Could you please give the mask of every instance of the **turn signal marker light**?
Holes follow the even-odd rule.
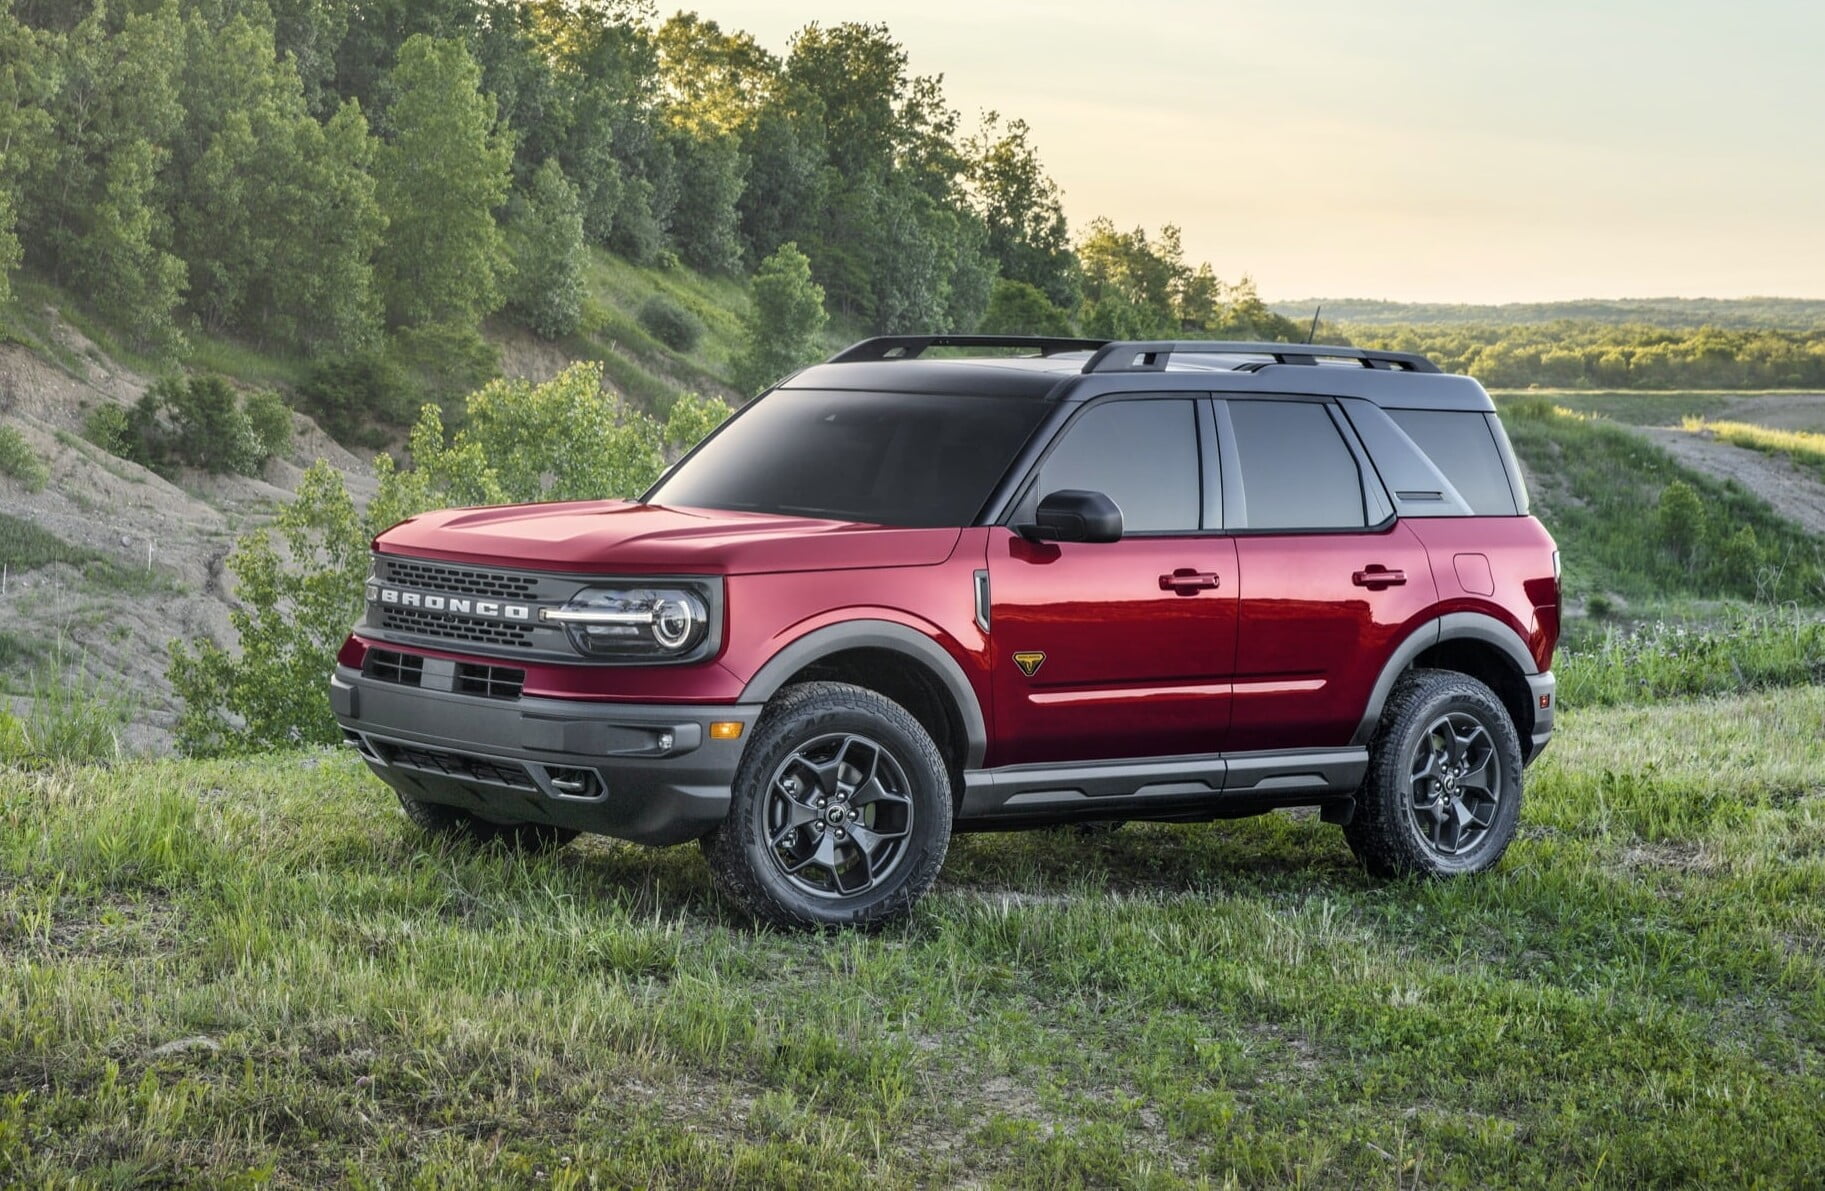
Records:
[[[709,725],[709,735],[712,740],[736,740],[742,736],[744,727],[743,722],[714,722]]]

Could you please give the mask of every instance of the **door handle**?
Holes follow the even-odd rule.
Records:
[[[1389,587],[1404,585],[1407,581],[1404,571],[1390,569],[1378,564],[1370,564],[1362,570],[1353,573],[1352,580],[1354,585],[1374,590],[1382,590]]]
[[[1161,591],[1172,591],[1182,595],[1190,595],[1202,590],[1217,589],[1220,585],[1220,576],[1210,572],[1199,572],[1192,568],[1177,568],[1172,573],[1159,575],[1159,586]]]

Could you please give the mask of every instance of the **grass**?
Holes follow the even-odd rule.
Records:
[[[92,585],[120,591],[143,592],[168,589],[172,580],[164,573],[122,564],[95,551],[68,543],[29,521],[0,512],[0,560],[14,577],[53,564],[69,565],[80,570],[85,580]]]
[[[1733,481],[1719,481],[1685,467],[1645,437],[1604,418],[1569,410],[1546,397],[1507,398],[1500,403],[1504,425],[1533,481],[1534,512],[1553,533],[1563,552],[1567,589],[1576,596],[1605,591],[1648,600],[1734,596],[1766,602],[1799,601],[1811,606],[1825,602],[1821,573],[1821,543]],[[1719,546],[1745,528],[1753,530],[1756,558],[1712,566],[1696,565],[1668,545],[1657,528],[1662,491],[1675,479],[1685,482],[1699,496],[1711,542]]]
[[[1682,420],[1682,428],[1688,432],[1708,435],[1726,443],[1788,458],[1816,478],[1825,479],[1825,434],[1801,430],[1771,428],[1757,424],[1725,420],[1715,421],[1699,417],[1688,417]]]
[[[1725,392],[1706,390],[1669,391],[1625,390],[1496,390],[1493,394],[1499,402],[1545,397],[1554,404],[1579,413],[1594,414],[1627,425],[1652,426],[1678,425],[1686,417],[1710,417],[1725,412],[1742,397],[1755,394],[1737,390]]]
[[[1523,834],[1497,873],[1456,883],[1375,883],[1360,875],[1333,827],[1279,816],[1202,826],[1137,825],[1093,840],[1063,833],[959,838],[938,888],[906,926],[875,936],[796,937],[759,932],[724,914],[695,848],[650,851],[593,840],[545,859],[425,845],[350,758],[325,754],[0,775],[0,1182],[358,1185],[848,1185],[1175,1186],[1193,1182],[1373,1186],[1815,1184],[1825,1177],[1825,801],[1824,688],[1779,695],[1566,713],[1559,742],[1532,771]]]
[[[1738,608],[1726,610],[1721,617],[1660,620],[1634,625],[1579,623],[1563,638],[1554,665],[1561,700],[1573,706],[1612,706],[1658,699],[1780,688],[1825,681],[1825,621],[1802,610],[1790,608]]]

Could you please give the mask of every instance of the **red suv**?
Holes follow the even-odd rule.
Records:
[[[1317,805],[1374,874],[1467,874],[1495,864],[1515,833],[1525,766],[1551,737],[1560,591],[1555,543],[1529,512],[1521,472],[1486,392],[1418,356],[1309,345],[898,336],[864,341],[750,402],[638,500],[445,510],[405,521],[377,538],[364,618],[341,652],[330,695],[347,738],[424,829],[530,845],[560,844],[585,830],[658,846],[699,839],[723,891],[750,914],[782,926],[875,925],[903,914],[936,878],[952,832],[1115,820],[1199,821]]]

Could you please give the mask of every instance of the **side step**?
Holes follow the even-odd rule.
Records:
[[[1226,804],[1291,805],[1311,804],[1354,793],[1367,771],[1368,750],[1360,746],[1321,750],[1291,750],[1115,762],[1086,762],[1063,765],[1017,766],[967,772],[958,821],[983,826],[1076,818],[1181,818],[1203,811],[1220,818]]]

